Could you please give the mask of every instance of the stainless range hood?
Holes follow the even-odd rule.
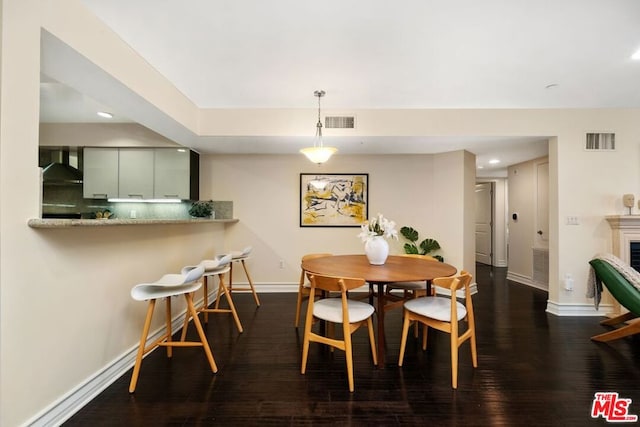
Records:
[[[70,149],[54,149],[49,150],[51,162],[43,168],[43,184],[52,185],[71,185],[82,184],[83,180],[83,175],[81,171],[70,164]]]

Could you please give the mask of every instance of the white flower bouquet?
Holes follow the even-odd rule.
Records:
[[[366,221],[361,227],[361,232],[357,235],[364,243],[376,236],[382,236],[386,238],[398,238],[398,233],[395,222],[387,219],[381,214],[379,214],[369,221]]]

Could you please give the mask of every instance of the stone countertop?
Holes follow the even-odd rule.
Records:
[[[142,225],[185,224],[198,224],[211,223],[228,224],[237,223],[239,219],[197,219],[192,219],[28,219],[28,226],[32,228],[58,228],[85,227],[123,226]]]

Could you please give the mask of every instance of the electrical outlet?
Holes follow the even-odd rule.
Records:
[[[567,273],[565,276],[564,282],[565,286],[564,285],[565,290],[570,291],[574,290],[573,289],[573,280],[574,282],[572,275]]]
[[[566,225],[579,225],[579,218],[576,216],[567,216],[566,219]]]
[[[285,265],[284,260],[280,260],[279,264],[279,268],[282,269],[286,268],[285,267]]]

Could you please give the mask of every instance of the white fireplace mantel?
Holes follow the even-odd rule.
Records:
[[[630,254],[630,246],[631,242],[640,242],[640,215],[613,215],[605,217],[613,231],[612,235],[613,241],[613,253],[626,262],[630,264],[631,263]]]
[[[610,226],[613,230],[624,229],[640,230],[640,215],[613,215],[611,216],[606,216],[606,220],[609,222]]]

